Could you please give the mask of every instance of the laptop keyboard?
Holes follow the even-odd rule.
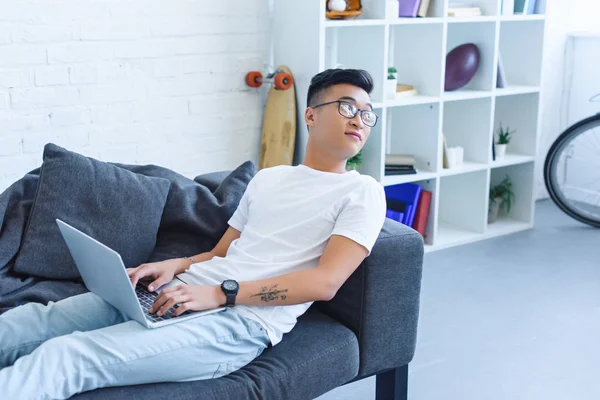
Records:
[[[164,314],[160,316],[153,314],[148,313],[148,311],[152,306],[158,293],[153,292],[149,292],[145,286],[137,284],[135,291],[144,312],[146,319],[147,319],[153,322],[158,322],[174,318],[179,316],[173,316],[173,312],[179,307],[176,305],[170,309]],[[180,315],[181,316],[185,315],[189,313],[188,310]]]

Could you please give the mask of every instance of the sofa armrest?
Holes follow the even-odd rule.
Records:
[[[412,360],[415,349],[419,309],[422,269],[424,250],[423,238],[419,233],[407,226],[387,218],[371,253],[338,291],[335,297],[327,302],[318,302],[314,305],[323,312],[336,319],[356,333],[358,339],[360,355],[359,376],[368,376],[388,369],[406,365]]]

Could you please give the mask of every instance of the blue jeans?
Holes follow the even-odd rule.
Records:
[[[230,309],[151,330],[132,320],[96,295],[90,292],[45,305],[30,303],[10,310],[0,316],[0,397],[4,399],[65,399],[77,393],[103,387],[174,381],[190,381],[220,377],[243,367],[259,355],[269,344],[268,332],[258,323],[245,318]]]

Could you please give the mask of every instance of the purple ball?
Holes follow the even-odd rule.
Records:
[[[469,83],[479,68],[480,54],[478,47],[472,43],[467,43],[459,46],[453,49],[447,56],[446,60],[445,83],[445,91],[452,91],[460,88]]]

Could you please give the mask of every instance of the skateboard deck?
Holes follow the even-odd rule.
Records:
[[[268,92],[263,121],[259,169],[267,168],[279,165],[292,165],[294,153],[296,137],[296,97],[294,85],[285,90],[276,89],[273,84]],[[280,66],[275,69],[292,75],[290,69],[285,66]]]

